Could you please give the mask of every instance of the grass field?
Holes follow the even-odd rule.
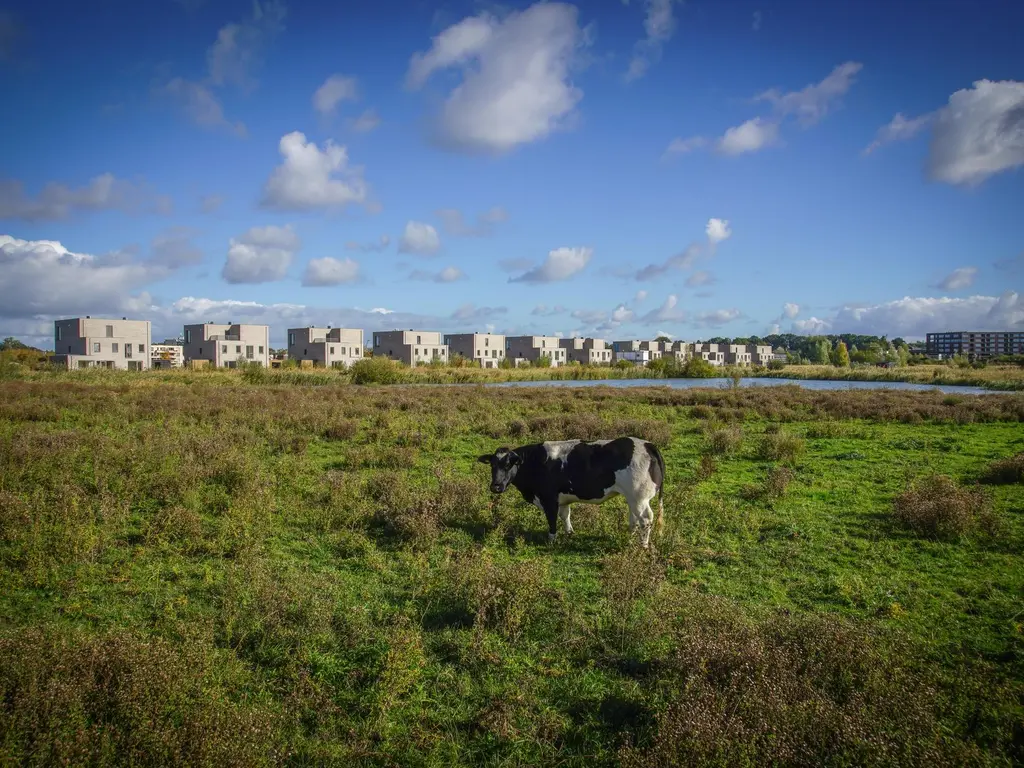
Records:
[[[1024,760],[1024,499],[1020,460],[991,473],[990,464],[1024,452],[1024,396],[969,397],[907,392],[812,392],[792,387],[732,390],[407,388],[287,385],[284,378],[155,375],[142,377],[91,375],[0,382],[0,764],[459,766],[560,765],[1010,765]],[[543,516],[510,493],[492,499],[478,454],[543,439],[621,435],[649,438],[662,448],[668,467],[664,526],[645,553],[629,539],[622,500],[574,508],[575,535],[548,546]],[[919,481],[937,473],[956,483],[930,498]],[[935,514],[956,527],[929,529]]]

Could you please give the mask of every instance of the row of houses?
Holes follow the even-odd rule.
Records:
[[[371,350],[366,349],[362,329],[307,327],[287,329],[287,358],[317,367],[346,367],[363,358],[368,351],[413,367],[434,361],[447,362],[456,354],[485,368],[496,368],[506,359],[517,365],[547,359],[553,368],[570,363],[597,365],[627,361],[638,366],[669,356],[682,363],[696,356],[713,365],[765,365],[776,357],[770,346],[630,340],[608,342],[594,338],[561,338],[553,336],[509,336],[487,333],[442,334],[436,331],[398,330],[373,332]],[[269,325],[214,323],[184,325],[181,343],[152,344],[150,321],[85,317],[55,321],[53,362],[72,368],[101,367],[140,370],[149,368],[191,366],[235,367],[240,363],[255,363],[269,368],[271,362]]]

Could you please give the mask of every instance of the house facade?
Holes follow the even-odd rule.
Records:
[[[446,364],[448,360],[448,348],[443,342],[440,332],[411,330],[395,330],[391,331],[377,331],[373,333],[373,356],[387,357],[413,367],[429,363],[434,359]]]
[[[240,363],[257,363],[265,367],[270,367],[269,326],[264,325],[203,323],[184,326],[184,356],[186,364],[199,365],[211,365],[215,367],[235,367]]]
[[[612,351],[603,339],[574,337],[576,338],[559,339],[559,347],[566,352],[566,362],[573,362],[586,365],[606,365],[612,363]]]
[[[99,367],[127,370],[145,370],[150,368],[151,321],[97,318],[87,317],[57,320],[54,324],[54,352],[51,362],[72,369]]]
[[[640,343],[640,349],[650,351],[650,360],[656,360],[661,358],[669,345],[667,343],[655,340],[642,340]]]
[[[560,347],[558,337],[550,336],[516,336],[506,338],[506,356],[515,361],[526,361],[534,363],[543,356],[549,356],[551,363],[551,367],[558,367],[566,363],[566,350]]]
[[[330,328],[309,327],[288,329],[288,359],[299,361],[300,365],[307,361],[315,367],[348,367],[362,358],[364,349],[362,329]]]
[[[682,341],[673,341],[664,345],[663,357],[672,357],[679,363],[685,363],[693,354],[693,345]]]
[[[694,343],[693,350],[694,357],[699,357],[712,365],[720,366],[724,364],[725,356],[724,345],[709,343]]]
[[[972,360],[1005,355],[1024,355],[1024,332],[1007,331],[995,332],[979,332],[960,331],[954,332],[926,333],[926,353],[929,357],[944,359],[962,354]]]
[[[150,348],[150,359],[152,368],[179,368],[183,366],[184,362],[184,349],[182,345],[178,344],[173,344],[162,343],[158,344],[152,344]]]
[[[724,348],[724,362],[729,365],[740,366],[750,366],[752,357],[746,345],[728,344],[730,345],[719,345]]]
[[[464,333],[462,334],[448,334],[444,336],[444,343],[448,348],[448,353],[451,358],[457,355],[477,363],[483,368],[497,368],[500,362],[505,359],[505,336],[497,334]]]
[[[750,356],[751,362],[755,365],[766,366],[775,359],[775,353],[770,345],[763,345],[749,344],[746,348]]]

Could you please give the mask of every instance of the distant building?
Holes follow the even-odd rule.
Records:
[[[93,318],[87,317],[58,320],[54,322],[54,353],[51,362],[72,369],[100,367],[129,370],[142,370],[150,368],[151,322],[139,320]]]
[[[775,359],[775,355],[770,345],[761,345],[751,344],[746,346],[747,351],[751,358],[751,362],[755,365],[766,366]]]
[[[265,325],[204,323],[184,326],[184,355],[186,363],[212,365],[216,367],[235,367],[240,363],[257,363],[265,367],[270,366],[269,335],[269,327]]]
[[[168,343],[165,339],[165,342],[158,344],[152,344],[150,350],[151,368],[179,368],[183,366],[184,362],[184,345]]]
[[[693,350],[694,357],[698,357],[713,365],[720,366],[724,364],[725,356],[725,352],[722,345],[710,343],[694,343]]]
[[[566,350],[560,347],[560,338],[552,336],[515,336],[506,338],[506,356],[513,360],[523,360],[534,363],[543,356],[550,357],[551,367],[558,367],[565,364],[567,359]]]
[[[638,340],[620,340],[612,342],[613,357],[615,362],[624,361],[630,362],[636,365],[645,365],[652,360],[652,354],[650,349],[643,346],[645,342]]]
[[[664,345],[663,356],[672,357],[679,363],[685,363],[689,358],[693,356],[693,344],[682,341],[673,341]]]
[[[1024,355],[1024,332],[975,332],[961,331],[955,332],[927,333],[926,338],[926,353],[929,357],[944,359],[962,354],[972,360],[1004,355]]]
[[[406,330],[399,330],[373,332],[373,356],[387,357],[413,367],[425,364],[435,360],[446,363],[448,359],[448,347],[442,342],[441,333],[433,331]]]
[[[610,364],[612,360],[612,352],[603,339],[574,337],[559,339],[559,347],[566,352],[566,362],[573,362],[586,365],[593,365]]]
[[[316,367],[348,367],[363,358],[363,329],[325,328],[309,327],[288,329],[288,344],[287,359],[296,360],[301,364],[305,361]]]
[[[640,348],[649,351],[651,360],[656,360],[661,358],[666,350],[667,352],[668,343],[655,340],[640,341]]]
[[[729,365],[740,366],[747,366],[751,364],[751,355],[746,346],[744,345],[728,344],[730,345],[722,345],[724,348],[724,362]]]
[[[499,364],[505,357],[505,336],[497,334],[465,333],[445,335],[444,342],[447,346],[450,357],[460,355],[468,360],[474,361],[480,364],[482,368],[497,368]]]

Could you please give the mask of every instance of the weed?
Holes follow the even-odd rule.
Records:
[[[699,483],[710,479],[718,470],[718,465],[714,458],[708,454],[701,455],[701,457],[695,473],[695,481]]]
[[[806,451],[806,444],[800,437],[788,433],[781,432],[777,433],[764,435],[758,446],[756,455],[759,460],[784,462],[790,464],[795,464]]]
[[[771,468],[762,482],[756,485],[747,485],[742,489],[741,494],[744,498],[754,501],[761,500],[771,503],[783,497],[794,476],[793,471],[787,467],[780,466]]]
[[[982,474],[981,481],[988,484],[998,485],[1020,483],[1024,482],[1024,451],[1011,457],[995,461],[989,464]]]
[[[921,535],[942,538],[958,537],[977,529],[991,534],[994,530],[996,522],[990,497],[979,489],[962,488],[946,475],[932,475],[923,478],[897,497],[893,507],[893,514],[897,521]]]
[[[743,441],[743,431],[738,425],[714,429],[708,436],[705,449],[706,453],[727,456],[735,455],[740,451]]]

